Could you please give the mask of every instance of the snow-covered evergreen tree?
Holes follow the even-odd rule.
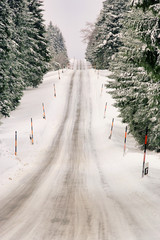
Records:
[[[10,8],[8,2],[4,0],[0,1],[0,111],[3,115],[8,116],[10,111],[14,109],[18,104],[22,95],[23,86],[21,81],[22,79],[20,76],[19,69],[20,65],[17,59],[17,54],[18,50],[17,45],[14,39],[13,38],[14,30],[13,13]]]
[[[149,2],[143,1],[137,3],[134,1],[133,5],[136,7],[126,15],[125,21],[123,21],[124,28],[121,34],[121,39],[123,46],[119,48],[119,52],[116,54],[111,63],[110,68],[114,73],[112,77],[116,79],[116,81],[111,81],[108,87],[113,88],[112,92],[113,96],[116,100],[116,104],[120,109],[122,119],[129,124],[130,130],[139,142],[140,144],[144,144],[145,127],[149,128],[148,147],[152,149],[160,150],[160,124],[159,120],[160,114],[160,84],[159,80],[160,74],[160,44],[159,39],[160,24],[159,11],[157,11],[159,4],[149,4]]]
[[[88,44],[86,54],[86,59],[92,63],[95,67],[99,69],[103,69],[108,68],[109,65],[113,54],[118,51],[118,47],[122,44],[121,43],[119,36],[120,31],[122,27],[122,24],[120,20],[124,17],[123,16],[124,13],[127,9],[127,2],[129,1],[121,0],[107,0],[103,2],[103,7],[95,25],[95,30],[94,30],[91,38]]]
[[[30,30],[29,17],[29,13],[27,3],[25,0],[8,0],[8,3],[12,12],[12,15],[11,13],[13,23],[12,30],[12,34],[11,38],[14,43],[13,46],[12,53],[15,51],[16,56],[15,59],[12,59],[11,66],[11,70],[13,74],[15,77],[15,81],[19,82],[19,87],[20,85],[23,90],[27,84],[28,78],[29,78],[27,68],[31,68],[30,67],[27,60],[29,55],[28,50],[30,49],[31,45],[27,45],[26,43],[28,40],[28,33]]]
[[[32,86],[36,87],[42,80],[44,74],[49,67],[50,56],[49,54],[47,42],[45,35],[45,28],[43,22],[42,12],[41,8],[42,4],[40,0],[2,0],[0,3],[0,112],[4,115],[8,116],[10,111],[14,109],[19,103],[23,93],[23,90],[28,86]]]
[[[46,73],[49,68],[50,54],[49,55],[47,40],[45,35],[46,33],[43,17],[42,11],[42,1],[40,0],[27,0],[28,2],[28,6],[33,26],[33,30],[30,37],[33,39],[34,39],[34,45],[33,50],[35,54],[36,52],[37,58],[38,59],[31,59],[32,62],[31,63],[33,67],[33,77],[31,81],[33,86],[35,87],[40,83],[42,82],[43,75]],[[37,74],[37,78],[36,76]]]
[[[47,33],[46,35],[48,40],[50,53],[52,58],[51,61],[51,65],[53,69],[57,69],[66,67],[68,64],[69,63],[67,51],[65,44],[65,42],[62,34],[60,30],[57,26],[53,26],[52,22],[51,21],[49,25],[47,28]]]
[[[1,69],[0,74],[0,112],[5,115],[8,115],[10,110],[11,104],[10,100],[8,99],[9,89],[8,81],[9,69],[8,65],[9,61],[9,54],[11,42],[9,40],[11,33],[10,25],[12,24],[11,21],[12,21],[9,12],[10,14],[8,3],[4,0],[2,0],[0,3],[0,65]]]

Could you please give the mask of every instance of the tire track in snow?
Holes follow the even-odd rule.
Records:
[[[114,176],[109,176],[105,173],[99,157],[99,153],[96,148],[93,127],[95,105],[95,99],[92,99],[93,84],[91,85],[91,78],[86,71],[83,70],[83,66],[79,65],[81,69],[76,71],[72,76],[69,87],[68,96],[68,100],[66,104],[66,110],[62,121],[47,157],[48,158],[35,175],[25,182],[23,186],[14,193],[13,198],[9,194],[10,200],[5,204],[0,206],[0,239],[5,240],[40,240],[44,239],[49,240],[108,240],[121,240],[128,239],[132,240],[143,239],[142,234],[148,225],[148,222],[143,221],[142,214],[136,216],[125,199],[118,196],[114,191],[112,184],[114,180]],[[146,201],[142,195],[136,194],[135,199],[132,203],[144,205],[153,210],[153,205]],[[142,221],[144,225],[144,229],[138,229]],[[43,196],[43,190],[48,194]],[[153,239],[159,239],[154,234]],[[150,240],[149,238],[145,234],[145,239]],[[27,216],[23,219],[25,212]],[[33,203],[39,206],[32,206]],[[42,197],[43,200],[37,199]],[[125,228],[125,232],[121,231]],[[16,227],[17,222],[19,226]],[[39,203],[35,201],[39,200]]]
[[[82,153],[80,147],[81,149],[81,146],[79,142],[79,125],[81,113],[81,105],[82,83],[82,71],[80,71],[80,75],[77,85],[78,83],[78,90],[76,108],[76,116],[75,121],[73,125],[73,132],[71,133],[70,146],[68,163],[68,167],[66,170],[65,176],[63,176],[63,183],[62,187],[60,191],[60,196],[57,197],[57,206],[55,210],[53,221],[55,224],[55,226],[51,225],[52,229],[54,227],[54,231],[52,230],[53,234],[52,233],[52,238],[57,239],[74,239],[76,226],[75,221],[75,199],[79,186],[83,184],[83,179],[80,178],[79,173],[79,165],[81,161],[81,157]],[[58,216],[59,216],[58,221],[56,221],[57,217]],[[66,224],[63,223],[65,222]]]
[[[75,73],[77,72],[74,72],[71,78],[69,88],[68,100],[66,109],[63,121],[58,130],[55,138],[53,141],[51,149],[47,157],[46,156],[47,161],[44,161],[45,164],[37,171],[35,175],[25,182],[23,186],[21,186],[18,188],[4,199],[0,201],[0,232],[3,225],[14,216],[14,215],[25,203],[31,196],[32,194],[38,187],[42,182],[49,170],[52,164],[55,164],[55,162],[57,155],[59,151],[59,146],[62,134],[63,134],[64,127],[68,117],[70,106],[74,81]]]

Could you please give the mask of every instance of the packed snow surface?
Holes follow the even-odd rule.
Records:
[[[39,88],[26,90],[20,105],[16,110],[12,112],[10,118],[1,118],[0,125],[0,239],[5,240],[106,240],[160,240],[160,163],[159,154],[147,151],[146,160],[149,164],[149,174],[142,178],[143,152],[130,134],[127,135],[126,151],[124,155],[124,138],[126,125],[122,123],[117,109],[113,107],[114,99],[106,92],[105,85],[109,72],[90,69],[85,61],[79,61],[71,60],[71,69],[50,72],[45,75],[43,83]],[[15,131],[17,131],[18,137],[17,155],[15,157]],[[33,135],[34,145],[31,141],[31,117],[33,122]],[[111,139],[109,139],[113,117],[114,121]],[[46,119],[43,118],[42,102],[44,106]],[[55,83],[56,97],[54,95],[54,87]]]

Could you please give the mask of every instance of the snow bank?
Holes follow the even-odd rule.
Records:
[[[42,84],[38,88],[32,89],[30,88],[25,91],[20,106],[16,110],[12,112],[9,118],[1,118],[0,131],[0,177],[0,187],[4,187],[8,184],[11,184],[24,174],[24,172],[30,171],[31,168],[34,168],[42,158],[42,154],[45,154],[45,151],[47,151],[49,145],[51,144],[59,124],[61,118],[62,118],[66,100],[68,88],[69,84],[68,83],[70,78],[73,71],[65,69],[63,74],[61,69],[60,72],[61,79],[59,79],[58,71],[53,71],[48,73],[44,76],[44,80]],[[18,134],[18,151],[17,156],[14,155],[15,149],[15,130]],[[33,120],[33,126],[34,144],[32,145],[30,138],[31,132],[31,117]],[[46,116],[46,121],[43,117],[42,103],[44,103],[45,110]],[[56,87],[56,93],[57,97],[54,97],[54,90],[53,83]]]

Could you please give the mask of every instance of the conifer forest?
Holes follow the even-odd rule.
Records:
[[[122,117],[124,123],[128,123],[131,132],[141,145],[144,141],[145,129],[148,128],[149,140],[148,147],[153,150],[160,150],[160,5],[159,0],[137,0],[131,1],[127,0],[106,0],[103,4],[103,8],[95,24],[94,29],[90,35],[88,40],[88,44],[86,54],[86,59],[91,62],[94,67],[98,69],[104,69],[108,68],[112,73],[110,83],[106,85],[116,102],[115,106],[119,108],[121,117]]]
[[[65,67],[68,63],[68,58],[64,40],[62,34],[58,28],[53,26],[51,22],[47,28],[44,23],[42,6],[43,2],[39,0],[38,1],[32,0],[1,0],[0,3],[0,113],[5,116],[9,116],[11,111],[15,109],[19,104],[24,90],[28,87],[37,87],[42,81],[44,74],[51,69],[58,69],[61,67]]]

